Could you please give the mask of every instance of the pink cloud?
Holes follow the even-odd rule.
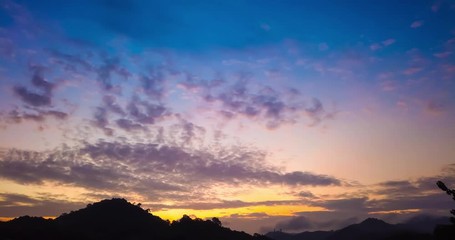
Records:
[[[402,72],[406,75],[412,75],[421,71],[423,69],[419,67],[412,67],[407,69],[406,69]]]
[[[437,116],[442,114],[446,112],[447,111],[447,107],[444,103],[440,101],[431,100],[426,103],[425,110],[428,114],[435,115]]]
[[[448,72],[452,73],[455,72],[455,65],[444,65],[444,69]]]
[[[382,42],[382,43],[384,46],[388,46],[396,42],[396,40],[392,38],[391,38],[389,39],[388,39]]]
[[[381,82],[381,87],[383,91],[393,91],[397,89],[397,85],[394,81],[390,80],[386,80],[386,81]]]
[[[451,55],[453,53],[450,51],[444,51],[446,52],[442,52],[433,54],[433,56],[437,57],[438,58],[445,58]]]
[[[392,38],[390,38],[385,40],[380,43],[374,43],[369,46],[372,51],[375,51],[387,46],[391,45],[396,42],[396,40]]]
[[[373,52],[374,51],[378,50],[382,48],[382,46],[376,43],[371,45],[370,44],[370,48]]]
[[[402,100],[400,100],[396,102],[396,107],[402,110],[403,111],[407,111],[409,108],[408,103]]]
[[[419,21],[415,21],[409,26],[412,28],[418,28],[422,26],[423,25],[423,21],[421,20],[417,20]]]

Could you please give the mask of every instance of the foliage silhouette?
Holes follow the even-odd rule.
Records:
[[[444,191],[445,191],[449,196],[450,194],[455,202],[455,189],[449,189],[442,181],[438,181],[437,184],[437,185],[440,189]],[[455,209],[452,209],[450,212],[454,217],[450,217],[450,220],[454,225],[455,223]]]
[[[455,208],[449,211],[454,217],[450,217],[450,222],[453,224],[449,225],[439,225],[435,228],[434,233],[435,239],[440,240],[451,240],[455,239]],[[449,189],[442,181],[438,181],[436,184],[441,190],[446,192],[448,195],[452,196],[452,198],[455,202],[455,189]]]
[[[0,222],[0,240],[7,239],[17,240],[40,239],[88,239],[86,240],[110,239],[115,240],[125,239],[184,240],[203,240],[208,239],[231,240],[266,240],[270,239],[258,234],[252,236],[244,232],[234,231],[228,228],[222,227],[221,222],[216,217],[211,220],[193,219],[186,215],[179,220],[171,223],[151,214],[146,210],[142,209],[139,204],[131,204],[126,199],[115,198],[87,205],[87,207],[67,214],[66,213],[53,220],[49,220],[39,217],[32,217],[26,216],[17,218],[7,222]]]

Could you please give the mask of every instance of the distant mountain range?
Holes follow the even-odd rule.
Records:
[[[443,231],[442,238],[433,238],[432,233],[435,225],[448,222],[447,218],[437,218],[426,216],[421,216],[414,218],[403,224],[390,224],[378,219],[370,218],[358,224],[354,224],[335,231],[325,231],[305,232],[294,234],[279,232],[270,232],[265,235],[254,234],[250,235],[244,232],[236,231],[223,227],[219,219],[215,218],[211,220],[193,219],[185,215],[179,220],[171,222],[162,219],[141,208],[139,204],[133,204],[123,199],[116,198],[87,205],[87,207],[79,210],[63,214],[55,219],[45,219],[41,217],[24,216],[5,222],[0,222],[0,240],[26,240],[30,239],[63,240],[139,240],[143,239],[160,240],[272,240],[396,240],[421,240],[440,239],[455,240],[455,226],[445,225]]]
[[[405,223],[399,224],[389,224],[382,220],[373,218],[369,218],[358,224],[353,224],[341,229],[334,231],[326,231],[304,232],[295,234],[282,232],[270,232],[265,235],[268,237],[277,240],[409,240],[430,240],[434,239],[432,234],[435,227],[439,224],[448,224],[448,218],[442,217],[437,218],[435,217],[421,215],[411,219]],[[455,235],[453,239],[455,240]]]

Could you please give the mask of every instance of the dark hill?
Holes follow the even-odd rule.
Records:
[[[417,218],[405,224],[399,224],[395,225],[387,223],[382,220],[373,218],[369,218],[360,223],[351,225],[336,231],[327,231],[305,232],[294,234],[279,232],[270,232],[265,235],[276,240],[428,240],[432,239],[431,234],[421,230],[419,231],[415,230],[417,225],[412,224],[434,223],[434,221],[429,218]]]
[[[324,240],[326,239],[334,233],[333,231],[318,231],[308,232],[310,231],[294,234],[278,231],[274,232],[270,232],[266,234],[266,236],[273,239],[282,240]]]
[[[360,239],[385,239],[392,235],[398,229],[393,225],[389,224],[381,220],[373,218],[369,218],[358,224],[354,224],[337,231],[327,239],[330,240],[336,240],[349,239],[353,240]]]
[[[185,216],[181,219],[171,223],[151,214],[137,205],[132,204],[123,199],[111,199],[87,205],[87,207],[79,210],[63,214],[54,220],[48,220],[38,217],[20,217],[7,222],[0,222],[0,240],[7,239],[15,240],[30,239],[74,239],[93,240],[104,239],[108,240],[125,239],[137,240],[142,239],[167,240],[201,240],[208,239],[231,240],[265,240],[269,238],[256,234],[252,236],[244,232],[234,231],[228,228],[222,227],[218,219],[209,220],[195,219]]]

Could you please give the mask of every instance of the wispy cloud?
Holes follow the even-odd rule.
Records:
[[[440,58],[445,58],[449,57],[452,53],[451,51],[443,51],[445,52],[440,52],[433,54],[435,57]]]
[[[422,20],[418,20],[413,22],[412,22],[410,26],[410,27],[416,29],[414,28],[418,28],[421,27],[424,23],[424,21]]]
[[[387,47],[395,43],[396,41],[396,40],[392,38],[388,38],[390,39],[387,39],[379,43],[374,43],[369,46],[369,47],[372,51],[376,51],[385,47]]]

